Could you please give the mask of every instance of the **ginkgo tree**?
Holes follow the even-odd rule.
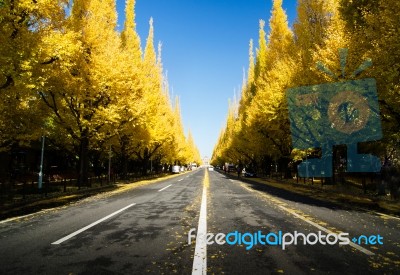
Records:
[[[157,55],[153,43],[153,26],[151,18],[148,39],[143,53],[141,49],[140,38],[136,31],[134,0],[126,0],[125,23],[121,34],[117,30],[117,14],[114,0],[70,1],[17,1],[1,0],[0,5],[0,28],[3,40],[0,44],[0,111],[0,150],[9,150],[13,146],[24,146],[29,149],[29,142],[38,140],[44,134],[48,143],[71,157],[77,165],[78,181],[82,186],[88,184],[89,171],[91,166],[102,166],[112,150],[122,165],[122,174],[128,174],[128,163],[134,164],[133,170],[147,172],[149,160],[158,163],[178,160],[183,163],[187,163],[189,159],[198,159],[198,150],[194,149],[193,139],[185,139],[180,114],[176,110],[170,100],[167,80],[163,73],[160,43]]]
[[[117,101],[119,91],[116,84],[121,73],[119,64],[122,59],[120,53],[120,42],[119,37],[115,30],[117,18],[114,1],[78,1],[73,2],[72,11],[64,30],[60,31],[60,45],[56,48],[51,48],[49,54],[57,54],[60,60],[46,70],[47,79],[44,86],[40,88],[39,92],[45,104],[51,111],[51,119],[55,127],[51,133],[55,135],[54,139],[65,142],[65,133],[69,137],[71,149],[78,153],[79,167],[79,183],[86,186],[89,172],[89,151],[92,145],[103,138],[106,133],[103,128],[107,127],[110,123],[118,118],[118,114],[113,106]],[[60,56],[60,52],[65,52],[67,56]],[[72,50],[68,47],[77,47]],[[59,133],[63,134],[60,138]]]
[[[136,136],[132,145],[133,152],[136,156],[143,164],[144,169],[151,159],[156,156],[161,147],[166,145],[172,141],[173,134],[171,131],[173,124],[173,120],[171,106],[163,85],[164,82],[163,77],[161,57],[161,47],[159,47],[157,58],[153,40],[154,35],[153,24],[153,20],[150,18],[150,28],[143,57],[144,83],[142,99],[145,103],[146,108],[144,114],[144,121],[142,130],[143,136]]]
[[[400,5],[399,1],[393,0],[385,0],[371,1],[369,0],[352,2],[340,0],[339,9],[341,13],[341,17],[345,23],[345,30],[349,35],[349,44],[355,48],[352,54],[356,56],[356,62],[360,63],[367,59],[372,59],[373,66],[364,72],[363,76],[376,78],[381,115],[383,131],[383,139],[378,152],[384,152],[384,159],[399,163],[400,155],[400,136],[399,132],[400,112],[399,104],[400,86],[400,50],[399,35],[400,19],[399,15],[400,11]]]
[[[258,48],[254,57],[251,50],[249,55],[250,63],[247,78],[242,88],[242,94],[236,116],[230,108],[226,125],[221,132],[213,153],[213,161],[237,163],[241,159],[249,163],[254,162],[267,171],[271,160],[277,160],[285,170],[291,157],[292,162],[301,160],[308,151],[292,150],[286,96],[287,89],[297,87],[359,79],[369,77],[376,78],[384,137],[381,143],[361,144],[359,148],[393,160],[398,158],[399,133],[398,129],[399,115],[398,107],[399,81],[398,34],[395,30],[399,27],[399,12],[400,6],[397,1],[299,0],[297,7],[297,18],[291,30],[288,25],[281,0],[274,0],[270,20],[268,38],[264,30],[264,22],[260,21]],[[361,64],[371,64],[371,59],[373,66],[366,70]]]
[[[122,95],[118,98],[117,111],[119,115],[119,119],[113,124],[113,128],[110,131],[111,139],[106,142],[107,146],[112,146],[113,151],[118,155],[121,178],[126,178],[128,173],[128,163],[133,153],[132,148],[135,139],[145,139],[146,135],[145,122],[146,102],[143,98],[145,90],[144,75],[141,44],[139,35],[136,31],[135,14],[135,0],[127,0],[125,10],[125,21],[123,30],[121,33],[121,52],[124,61],[119,64],[123,73],[119,76],[123,78],[119,83],[118,89]]]
[[[192,134],[191,131],[189,131],[186,143],[187,143],[186,159],[186,163],[200,165],[202,162],[200,152],[196,145]]]
[[[290,86],[293,72],[293,62],[290,55],[293,44],[293,35],[288,26],[286,15],[282,7],[282,1],[275,0],[271,11],[269,39],[267,43],[264,29],[265,23],[260,19],[259,42],[259,47],[253,62],[252,43],[250,45],[250,62],[247,83],[243,85],[242,96],[236,120],[232,115],[228,115],[227,128],[223,133],[226,137],[222,139],[231,141],[225,143],[225,154],[229,152],[230,156],[227,158],[232,162],[237,162],[239,166],[244,162],[250,162],[254,165],[264,159],[283,159],[287,162],[282,165],[287,167],[291,150],[290,146],[288,121],[285,100],[285,89]]]
[[[0,151],[9,149],[15,146],[28,146],[32,140],[37,140],[43,133],[43,128],[45,113],[40,107],[40,102],[37,89],[43,84],[42,71],[56,61],[56,56],[42,56],[42,47],[55,47],[57,44],[43,45],[44,41],[56,36],[58,31],[62,28],[65,16],[64,8],[68,1],[43,1],[1,0],[0,5],[0,35],[1,39],[0,46]]]
[[[291,151],[290,140],[290,135],[287,112],[285,101],[285,92],[287,88],[291,86],[294,64],[290,54],[293,47],[293,34],[289,28],[286,15],[282,7],[282,1],[276,0],[273,4],[269,26],[270,30],[268,38],[268,42],[263,50],[259,50],[256,62],[263,62],[261,66],[261,70],[255,74],[256,93],[250,105],[247,124],[249,128],[253,129],[254,136],[256,136],[261,148],[265,148],[265,154],[276,160],[283,160],[282,167],[287,168]],[[259,37],[263,41],[263,36]],[[262,35],[261,29],[260,34]]]

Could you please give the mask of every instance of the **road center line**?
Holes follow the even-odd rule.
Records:
[[[196,241],[195,251],[193,263],[192,274],[206,274],[207,266],[207,247],[206,243],[207,225],[207,187],[209,183],[208,172],[206,169],[203,184],[202,199],[201,203],[199,220],[197,232]]]
[[[160,192],[170,187],[172,184],[169,185],[157,191]]]
[[[137,203],[133,203],[117,211],[116,211],[109,215],[103,218],[84,227],[62,238],[50,244],[56,245],[60,244],[65,241],[79,234],[96,225],[118,214],[131,207],[135,205]]]
[[[180,180],[177,181],[179,182],[183,180],[184,179],[180,179]]]
[[[284,206],[277,203],[275,203],[276,206],[300,219],[309,224],[328,234],[334,234],[336,233],[310,220],[303,216],[296,213],[292,210],[287,208]],[[354,243],[350,240],[349,246],[350,246],[356,249],[369,256],[372,256],[376,254],[373,252],[358,245]],[[281,203],[283,203],[281,201],[272,196],[262,193],[264,196],[269,198],[272,202],[277,201]],[[241,185],[242,187],[252,192],[260,192],[258,191],[254,191],[250,189],[242,184]]]

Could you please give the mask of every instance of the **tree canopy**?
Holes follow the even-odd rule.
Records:
[[[107,158],[110,146],[121,162],[122,173],[127,173],[128,162],[133,161],[145,174],[150,169],[149,162],[153,162],[158,165],[179,163],[183,165],[193,162],[200,162],[200,157],[191,134],[185,136],[180,113],[178,100],[171,102],[169,94],[168,82],[163,72],[161,54],[161,44],[156,52],[153,39],[154,35],[153,19],[150,19],[149,36],[143,53],[140,44],[140,38],[136,31],[134,0],[126,0],[124,28],[121,32],[117,31],[117,14],[114,0],[37,1],[25,0],[0,0],[0,30],[2,39],[0,46],[0,149],[4,152],[20,146],[28,148],[42,136],[46,136],[47,140],[55,147],[66,152],[75,159],[81,184],[87,184],[89,168],[94,162]]]
[[[292,27],[289,26],[285,12],[282,8],[282,0],[274,0],[269,21],[269,33],[264,32],[265,22],[260,20],[258,47],[254,55],[252,40],[250,43],[249,66],[246,80],[243,84],[241,97],[237,104],[230,104],[226,125],[222,130],[213,152],[212,162],[216,165],[227,163],[240,164],[254,166],[269,174],[272,162],[279,164],[281,170],[289,169],[289,162],[293,163],[305,157],[306,152],[293,147],[288,113],[287,92],[290,88],[370,78],[376,79],[383,134],[383,139],[369,144],[367,149],[382,159],[398,161],[399,151],[399,73],[400,62],[398,57],[399,49],[399,22],[400,6],[396,0],[369,1],[323,0],[299,0],[297,6],[297,18]],[[373,65],[366,69],[371,60]]]

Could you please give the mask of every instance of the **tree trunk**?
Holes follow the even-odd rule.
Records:
[[[271,169],[272,161],[271,157],[267,156],[264,156],[262,160],[262,163],[263,171],[265,174],[265,176],[269,176],[273,175],[270,173],[272,172]]]
[[[284,178],[286,179],[290,179],[292,178],[291,169],[289,166],[289,164],[291,160],[289,157],[282,157],[279,161],[281,167],[280,168],[281,170],[284,174]]]
[[[81,139],[80,139],[79,166],[79,175],[78,184],[79,188],[82,186],[88,186],[89,163],[89,159],[88,155],[89,151],[89,140],[85,133]]]
[[[149,159],[147,155],[142,159],[142,174],[143,176],[147,176],[148,173],[147,172]]]
[[[127,150],[127,142],[125,138],[124,137],[121,141],[121,163],[122,173],[121,177],[124,181],[125,180],[127,179],[128,169],[128,156],[126,152]]]

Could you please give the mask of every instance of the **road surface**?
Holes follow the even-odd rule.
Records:
[[[117,194],[101,194],[64,207],[43,211],[36,214],[12,220],[0,221],[0,274],[199,274],[384,274],[397,274],[400,269],[400,218],[362,210],[346,208],[256,184],[227,177],[222,172],[199,169],[194,171]],[[339,246],[338,234],[344,234],[350,242]],[[289,240],[297,233],[297,246]],[[323,236],[328,234],[330,245]],[[301,233],[307,238],[305,245]],[[369,243],[365,243],[364,235]]]

